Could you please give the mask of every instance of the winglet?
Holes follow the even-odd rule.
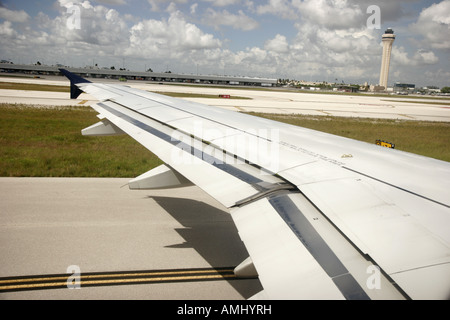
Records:
[[[79,89],[76,85],[76,84],[83,83],[91,83],[91,82],[83,78],[64,69],[59,69],[61,73],[69,79],[71,84],[70,88],[71,92],[71,99],[76,99],[83,91]]]

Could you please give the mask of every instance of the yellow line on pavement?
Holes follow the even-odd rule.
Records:
[[[62,288],[70,286],[70,281],[79,281],[79,286],[110,285],[166,282],[191,281],[201,281],[236,278],[232,268],[223,268],[215,269],[211,268],[209,269],[164,270],[130,272],[98,273],[82,274],[77,277],[72,274],[68,274],[49,276],[39,276],[31,277],[29,276],[0,279],[0,292],[5,291],[25,290],[48,289],[57,287]]]

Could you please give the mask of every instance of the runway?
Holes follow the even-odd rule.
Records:
[[[267,90],[240,88],[219,88],[215,87],[174,85],[169,83],[160,84],[137,81],[120,82],[116,80],[98,79],[91,80],[97,82],[114,83],[154,92],[169,92],[203,94],[216,96],[223,95],[243,97],[248,99],[237,99],[183,98],[187,100],[237,111],[290,114],[297,114],[315,116],[355,117],[406,120],[441,121],[450,122],[450,100],[437,97],[432,99],[418,98],[411,99],[404,96],[376,96],[369,94],[354,95],[292,92],[288,90]],[[37,105],[65,105],[88,106],[97,101],[91,96],[83,93],[77,100],[70,100],[67,93],[14,90],[0,90],[0,103],[21,103]],[[29,79],[1,77],[0,81],[54,85],[62,85],[69,86],[69,82],[62,77],[51,77],[47,79]]]
[[[213,199],[196,187],[159,191],[131,191],[123,186],[129,179],[67,178],[0,178],[0,255],[2,259],[0,267],[0,299],[143,299],[184,300],[247,299],[262,289],[257,279],[235,280],[229,271],[248,256],[229,214]],[[10,281],[18,278],[22,281],[32,278],[67,274],[55,287],[46,290],[29,288],[1,288],[7,285],[18,285]],[[99,283],[89,286],[83,285],[84,277],[94,274],[114,274],[139,273],[147,279],[143,280],[133,275],[134,283]],[[71,266],[77,266],[81,275],[81,290],[73,290],[63,285],[73,273]],[[217,277],[211,270],[227,268],[227,275],[212,279],[205,278],[205,270]],[[159,272],[165,279],[151,280],[149,273]],[[172,279],[175,271],[185,279]],[[195,279],[192,273],[203,276]],[[167,277],[172,271],[172,278]],[[202,274],[199,269],[205,269]]]

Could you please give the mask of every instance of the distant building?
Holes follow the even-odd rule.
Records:
[[[97,65],[84,68],[65,68],[69,71],[83,77],[117,79],[135,80],[165,82],[194,83],[226,85],[276,87],[278,79],[258,78],[231,76],[179,74],[166,72],[162,73],[133,71],[111,68],[101,69]],[[9,72],[13,72],[29,74],[54,75],[61,75],[57,66],[33,65],[18,65],[6,63],[0,63],[0,69]]]
[[[333,91],[346,92],[351,92],[353,93],[358,92],[360,87],[355,85],[336,85]]]
[[[421,89],[421,92],[431,94],[436,94],[441,93],[441,89],[440,91],[439,87],[435,86],[426,86]]]
[[[393,91],[399,93],[407,93],[415,91],[415,84],[411,84],[401,83],[398,82],[394,84]]]
[[[390,28],[388,28],[385,32],[382,37],[383,48],[381,68],[380,72],[380,76],[379,85],[384,87],[385,91],[387,88],[390,62],[392,47],[393,43],[395,39],[394,31]]]

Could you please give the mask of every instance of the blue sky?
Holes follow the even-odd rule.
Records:
[[[196,0],[142,0],[52,0],[20,1],[0,0],[0,59],[9,59],[16,63],[34,63],[38,61],[49,65],[60,63],[70,66],[81,66],[97,64],[101,67],[123,67],[139,71],[149,68],[159,72],[169,70],[180,73],[199,73],[298,79],[297,80],[377,84],[381,58],[381,36],[387,27],[392,27],[396,35],[392,55],[389,83],[400,82],[414,83],[418,86],[435,85],[441,87],[450,85],[450,0],[439,1],[345,0]],[[380,27],[369,27],[374,11],[366,12],[373,5],[380,9]],[[79,28],[72,24],[75,18],[79,20]],[[69,8],[77,7],[79,15]]]

